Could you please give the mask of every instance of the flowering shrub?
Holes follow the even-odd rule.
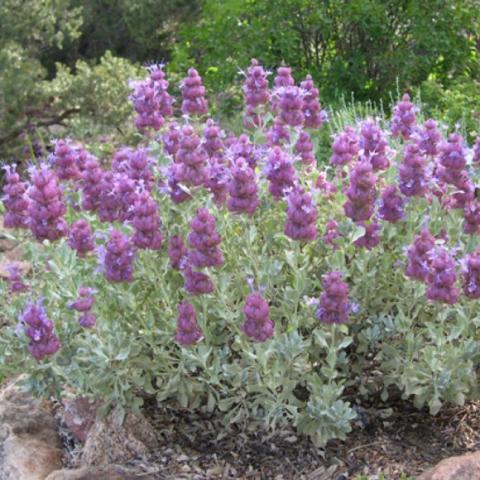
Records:
[[[122,148],[104,162],[67,141],[58,141],[50,158],[40,159],[24,178],[8,167],[4,189],[5,226],[25,243],[26,256],[33,266],[33,274],[22,278],[16,270],[0,287],[5,325],[0,340],[0,360],[7,375],[23,371],[31,388],[41,394],[60,394],[63,388],[105,401],[105,410],[114,404],[138,410],[145,393],[189,407],[222,412],[226,421],[257,429],[260,424],[272,431],[289,423],[320,445],[333,438],[344,438],[351,428],[355,404],[376,396],[386,401],[395,391],[436,413],[444,402],[460,403],[475,393],[479,354],[477,300],[480,296],[480,206],[474,194],[480,141],[470,149],[457,132],[449,135],[431,119],[425,121],[406,95],[395,109],[391,125],[381,119],[365,118],[346,125],[332,137],[332,149],[327,158],[315,158],[318,135],[327,120],[311,77],[296,86],[289,67],[280,66],[271,86],[268,72],[253,59],[245,79],[245,131],[237,138],[208,117],[208,103],[201,77],[192,67],[180,86],[182,104],[174,105],[164,68],[150,67],[146,80],[132,84],[132,101],[143,146]]]

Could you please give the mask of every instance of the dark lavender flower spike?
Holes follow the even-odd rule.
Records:
[[[251,339],[257,342],[265,342],[274,335],[274,325],[269,316],[269,305],[260,292],[255,291],[247,296],[243,309],[245,321],[242,327],[242,331]]]
[[[195,68],[189,68],[187,77],[182,81],[180,86],[183,100],[181,109],[183,114],[194,115],[202,115],[208,113],[208,103],[205,97],[205,88],[202,84],[202,79]]]
[[[379,209],[379,215],[382,219],[387,221],[391,223],[395,223],[403,219],[405,215],[404,212],[404,201],[403,197],[399,194],[398,189],[396,185],[389,185],[384,189],[382,193],[381,198],[382,203]]]
[[[37,361],[40,361],[46,357],[55,354],[60,348],[59,338],[55,335],[53,322],[48,318],[45,309],[40,301],[36,303],[30,302],[22,313],[20,319],[25,327],[25,334],[30,340],[28,350]]]
[[[322,108],[319,99],[319,90],[314,85],[311,75],[307,75],[305,80],[299,85],[304,92],[303,99],[303,103],[304,127],[315,129],[321,127],[327,120],[327,114]]]
[[[455,269],[455,261],[447,250],[442,247],[434,247],[428,254],[430,260],[429,271],[427,277],[427,299],[449,304],[454,304],[458,301],[459,295],[459,289],[455,287],[457,277]]]
[[[317,232],[316,225],[317,213],[315,203],[311,195],[305,192],[302,188],[296,187],[287,196],[288,207],[287,212],[287,221],[284,230],[285,234],[294,240],[305,242],[314,241],[317,237]]]
[[[178,307],[178,311],[176,335],[175,337],[178,344],[182,346],[189,346],[198,342],[201,338],[203,334],[197,322],[195,309],[189,302],[182,302]]]
[[[466,297],[473,299],[480,299],[480,248],[477,248],[475,251],[467,255],[463,263],[463,291]]]
[[[415,105],[410,101],[410,97],[408,94],[404,94],[401,101],[394,107],[392,121],[392,126],[391,131],[394,138],[401,136],[404,140],[408,140],[413,133],[416,122]]]
[[[137,194],[133,207],[131,223],[134,228],[134,234],[132,239],[134,246],[140,249],[158,250],[162,247],[163,238],[161,234],[161,220],[158,211],[157,204],[149,192],[145,190]]]
[[[342,324],[348,321],[351,306],[348,298],[349,290],[348,286],[342,279],[342,274],[336,270],[323,275],[323,286],[324,290],[320,297],[320,301],[316,313],[318,320],[323,323],[330,324]]]
[[[107,280],[111,282],[129,282],[133,280],[133,263],[135,255],[130,239],[126,235],[121,232],[116,230],[111,230],[110,237],[105,249],[104,262],[104,269]]]
[[[253,215],[259,205],[259,201],[257,193],[258,188],[256,182],[255,172],[249,166],[246,160],[242,158],[238,158],[235,162],[231,169],[231,179],[228,186],[229,197],[227,201],[227,206],[228,210],[234,213],[245,213],[249,215]]]
[[[5,184],[3,188],[3,195],[2,200],[6,210],[3,223],[5,228],[28,228],[28,219],[27,215],[28,203],[28,199],[26,195],[27,186],[26,182],[22,182],[19,175],[16,171],[16,165],[4,166],[6,174],[5,175]]]
[[[352,127],[346,127],[343,132],[341,132],[335,136],[332,146],[332,155],[330,159],[331,165],[339,167],[349,164],[359,153],[359,138],[355,131]]]
[[[269,191],[274,198],[278,200],[284,196],[286,191],[294,187],[295,181],[295,171],[292,159],[279,147],[274,147],[269,153],[264,171],[269,182]]]
[[[68,233],[68,243],[71,248],[76,251],[79,257],[83,257],[89,252],[93,251],[95,248],[95,244],[93,238],[92,231],[90,225],[86,219],[80,219],[73,223]]]
[[[435,244],[435,239],[426,228],[421,231],[419,235],[415,237],[413,244],[407,249],[407,264],[405,273],[408,277],[422,281],[426,281],[429,270],[429,266],[430,260],[428,255],[434,246]]]

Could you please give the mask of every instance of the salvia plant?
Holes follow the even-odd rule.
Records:
[[[192,67],[178,87],[169,84],[164,66],[150,66],[145,80],[133,83],[131,97],[141,144],[121,147],[109,158],[98,158],[70,139],[55,141],[48,159],[40,155],[24,173],[7,166],[3,191],[4,225],[20,243],[33,270],[27,275],[12,267],[9,278],[0,284],[4,325],[0,339],[2,375],[19,374],[35,393],[60,396],[65,390],[103,401],[102,413],[112,407],[139,410],[146,395],[223,415],[225,421],[246,429],[294,427],[318,445],[347,435],[356,416],[355,405],[371,399],[384,402],[399,394],[436,414],[445,402],[460,404],[477,394],[477,373],[480,361],[479,325],[480,271],[480,203],[475,193],[479,175],[480,141],[469,147],[458,132],[450,132],[432,119],[425,119],[406,94],[394,109],[392,119],[350,117],[332,136],[331,153],[321,159],[316,149],[327,119],[311,76],[297,85],[287,65],[271,74],[254,59],[244,73],[245,129],[239,136],[225,130],[209,114],[207,95],[200,74]]]

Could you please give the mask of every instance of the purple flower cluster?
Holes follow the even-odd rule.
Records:
[[[133,243],[137,248],[142,249],[159,250],[161,248],[163,239],[160,231],[161,225],[161,220],[158,211],[157,203],[148,191],[143,191],[137,194],[133,209],[131,223],[134,229],[134,233],[132,239]]]
[[[473,147],[473,152],[472,163],[475,164],[479,164],[480,162],[480,136],[478,136]]]
[[[182,272],[185,280],[184,287],[187,292],[193,295],[199,295],[208,294],[213,292],[214,288],[213,282],[207,274],[202,272],[194,271],[188,263],[183,267]]]
[[[89,211],[95,211],[99,208],[101,199],[102,180],[103,180],[104,173],[95,157],[91,156],[86,162],[83,170],[81,176],[82,202],[82,209]]]
[[[223,141],[224,133],[221,129],[212,119],[208,119],[205,126],[203,133],[204,134],[203,147],[206,151],[210,159],[222,159],[225,147]]]
[[[107,280],[111,282],[129,282],[133,280],[133,263],[135,255],[130,239],[126,235],[121,232],[116,230],[112,230],[105,249],[103,261],[104,270]]]
[[[408,94],[404,94],[401,101],[394,107],[392,121],[392,126],[391,131],[394,138],[401,136],[404,140],[408,140],[413,132],[416,123],[415,106],[410,100],[410,96]]]
[[[168,253],[170,261],[170,264],[173,269],[180,270],[182,265],[182,261],[187,257],[188,251],[184,244],[182,237],[175,235],[170,238],[169,244]]]
[[[412,137],[418,146],[419,150],[426,155],[435,156],[438,154],[438,146],[441,139],[441,135],[437,128],[437,123],[433,119],[429,119],[424,123],[423,128],[417,128],[415,132],[412,135]]]
[[[335,136],[332,146],[332,155],[329,162],[334,166],[339,167],[349,164],[359,153],[359,138],[355,131],[352,127],[346,127],[344,131]]]
[[[281,119],[276,117],[273,122],[272,126],[267,133],[267,138],[269,145],[274,146],[278,146],[282,145],[282,143],[290,141],[290,134],[287,127],[281,120]]]
[[[284,66],[282,66],[277,69],[277,73],[274,79],[274,87],[277,88],[283,87],[287,87],[295,85],[295,81],[291,74],[291,68]]]
[[[372,166],[375,171],[387,169],[390,163],[387,157],[387,151],[388,143],[382,130],[374,120],[370,119],[361,124],[360,137],[360,146],[363,151],[363,155],[371,162]]]
[[[82,314],[79,319],[79,324],[84,328],[93,328],[96,324],[96,316],[91,311],[92,308],[96,300],[94,295],[96,290],[83,286],[78,289],[79,298],[70,304],[68,307]]]
[[[466,234],[475,234],[480,233],[480,200],[474,199],[466,204],[464,208],[464,222],[463,229]]]
[[[340,233],[338,229],[338,225],[336,221],[332,219],[327,222],[324,235],[323,236],[323,242],[327,245],[331,245],[335,251],[338,247],[334,241],[340,237]]]
[[[188,241],[192,249],[189,253],[189,261],[191,265],[198,268],[220,266],[224,264],[224,258],[222,252],[218,247],[221,242],[221,238],[217,231],[215,218],[209,212],[207,208],[201,208],[197,210],[196,215],[190,222],[191,232],[188,236]]]
[[[55,142],[55,147],[53,152],[50,156],[50,161],[60,180],[76,180],[80,178],[80,171],[77,162],[78,152],[64,140],[59,140]]]
[[[182,134],[181,130],[179,126],[176,122],[171,122],[168,126],[168,130],[162,135],[161,139],[163,143],[163,148],[165,153],[175,157],[176,154],[180,146],[180,142]]]
[[[326,111],[323,111],[319,100],[319,90],[314,85],[311,75],[307,75],[304,81],[299,85],[304,92],[303,97],[303,104],[304,126],[307,128],[311,128],[315,129],[320,127],[327,119]]]
[[[182,81],[180,86],[183,99],[181,109],[183,114],[192,115],[202,115],[208,113],[208,103],[205,97],[205,88],[202,84],[202,79],[195,68],[189,68],[187,77]]]
[[[149,156],[149,151],[145,148],[131,149],[125,163],[125,173],[130,179],[134,181],[137,186],[141,186],[149,191],[152,191],[154,180],[152,169],[152,165],[154,164],[154,159]]]
[[[208,154],[201,144],[201,140],[190,125],[185,125],[182,129],[182,135],[179,148],[175,156],[176,166],[175,177],[176,181],[180,182],[186,185],[198,186],[204,184],[207,178],[207,166]]]
[[[380,242],[379,231],[380,233],[380,226],[376,221],[368,224],[361,224],[365,229],[364,235],[359,238],[354,242],[355,246],[362,248],[367,248],[365,249],[370,250],[377,246]]]
[[[288,207],[287,212],[287,221],[285,225],[284,232],[290,239],[306,242],[314,241],[317,237],[317,231],[316,227],[317,213],[315,203],[313,197],[297,186],[289,194],[287,198]]]
[[[252,59],[250,67],[247,69],[246,78],[243,86],[244,98],[246,106],[246,112],[244,118],[244,124],[246,128],[260,126],[261,122],[261,116],[255,109],[260,106],[268,104],[270,97],[268,82],[267,78],[268,74],[256,59]]]
[[[24,292],[28,290],[28,286],[24,283],[22,278],[20,268],[15,264],[9,264],[6,268],[8,272],[9,276],[7,277],[7,281],[9,285],[9,291],[11,294],[15,294]]]
[[[443,303],[452,304],[457,303],[459,296],[459,291],[455,284],[457,277],[455,269],[455,261],[447,250],[442,247],[434,247],[428,254],[430,262],[426,281],[428,286],[427,293],[427,298],[431,300],[439,301]]]
[[[318,320],[327,324],[342,324],[347,322],[351,308],[348,297],[349,291],[348,285],[342,279],[342,274],[336,270],[323,275],[323,286],[324,290],[320,297],[320,301],[316,313]]]
[[[141,132],[148,128],[158,131],[165,124],[165,117],[169,117],[173,114],[172,99],[168,92],[169,83],[165,78],[162,65],[152,65],[149,69],[150,76],[146,80],[132,83],[133,91],[131,97],[137,116],[134,123]]]
[[[176,334],[176,340],[179,345],[184,346],[189,346],[195,344],[203,335],[196,319],[196,313],[194,307],[190,303],[182,302],[178,307],[178,312]]]
[[[391,223],[395,223],[403,219],[405,215],[404,210],[404,201],[403,197],[399,194],[398,189],[396,185],[390,185],[385,188],[382,193],[381,198],[382,203],[379,209],[379,215],[382,219],[387,221]]]
[[[277,105],[279,109],[279,119],[282,124],[291,126],[292,127],[297,127],[302,125],[304,121],[303,106],[303,91],[299,88],[295,86],[291,86],[287,87],[282,87],[278,88],[273,92],[277,100]]]
[[[413,244],[407,249],[407,263],[405,273],[409,278],[416,279],[422,281],[426,281],[429,270],[429,253],[435,245],[435,239],[427,229],[423,229],[415,238]]]
[[[244,318],[245,320],[241,330],[251,339],[257,342],[265,342],[274,335],[274,325],[269,316],[269,306],[267,301],[263,297],[259,291],[248,294],[243,309]]]
[[[72,249],[76,251],[79,257],[84,257],[89,252],[93,251],[95,248],[95,244],[93,238],[92,231],[90,225],[88,221],[84,219],[80,219],[74,222],[68,232],[68,244]]]
[[[250,140],[249,136],[245,134],[242,134],[234,141],[229,149],[229,153],[231,156],[234,163],[238,158],[244,158],[252,169],[255,169],[257,161],[255,154],[255,149],[253,144]]]
[[[480,299],[480,248],[477,248],[475,251],[467,255],[463,263],[463,289],[465,296],[471,299]]]
[[[346,191],[347,201],[344,205],[344,214],[356,222],[369,220],[374,213],[375,201],[377,194],[375,187],[377,178],[373,173],[373,168],[370,162],[364,160],[362,161],[357,161],[350,173],[350,186]]]
[[[259,204],[257,193],[258,188],[256,182],[255,172],[248,164],[246,160],[242,158],[238,158],[235,162],[231,169],[231,178],[228,187],[229,197],[227,201],[227,206],[228,210],[234,213],[245,213],[249,215],[253,215]]]
[[[208,178],[204,185],[213,195],[213,200],[216,206],[221,206],[226,202],[228,195],[229,170],[227,166],[216,159],[212,159],[209,164],[208,169]]]
[[[269,181],[269,191],[274,198],[278,200],[283,197],[288,189],[293,188],[295,181],[295,170],[293,166],[292,159],[279,147],[274,147],[270,152],[268,156],[264,171],[266,177]]]
[[[32,168],[31,173],[31,178],[32,184],[27,192],[30,201],[28,207],[29,226],[36,239],[40,241],[47,239],[51,242],[59,239],[67,234],[67,225],[63,217],[66,211],[66,209],[63,199],[63,194],[58,183],[58,178],[54,171],[50,169],[44,164],[39,167]]]
[[[16,171],[16,165],[5,166],[5,184],[3,188],[3,195],[2,200],[6,211],[3,222],[5,228],[28,228],[28,216],[27,218],[28,201],[26,194],[27,187],[25,182],[22,182],[19,175]]]
[[[295,145],[295,153],[299,155],[302,163],[305,165],[310,165],[315,164],[316,160],[313,151],[313,143],[311,139],[310,134],[306,131],[301,131],[299,135],[298,139]]]
[[[404,150],[403,162],[399,167],[399,187],[401,192],[408,197],[418,196],[420,197],[425,195],[428,191],[429,185],[428,186],[429,178],[427,169],[428,167],[428,161],[426,157],[422,152],[417,144],[407,144]]]
[[[60,348],[59,338],[55,335],[53,322],[48,318],[45,309],[40,301],[36,303],[30,302],[20,316],[20,321],[25,325],[25,334],[30,340],[28,350],[33,357],[38,361],[40,361],[47,356],[55,354]]]

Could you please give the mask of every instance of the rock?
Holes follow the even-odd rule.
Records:
[[[441,461],[437,465],[420,475],[416,480],[480,480],[480,451],[477,452],[448,458]]]
[[[0,391],[0,480],[43,480],[50,472],[60,469],[62,465],[62,453],[60,441],[56,429],[56,424],[53,415],[38,402],[12,382]]]
[[[143,457],[158,447],[158,441],[155,431],[148,421],[141,415],[135,415],[131,413],[127,413],[122,424],[119,426],[118,417],[119,417],[118,410],[114,410],[110,414],[103,418],[97,418],[95,423],[88,433],[81,459],[81,465],[86,466],[99,465],[115,463],[124,463],[131,459]]]
[[[125,468],[118,465],[105,465],[101,466],[96,466],[84,467],[77,469],[62,469],[51,473],[45,480],[100,480],[134,480],[138,479],[147,480],[154,480],[155,476],[141,472]]]
[[[90,402],[86,397],[79,397],[71,399],[67,398],[63,399],[64,411],[62,419],[68,429],[76,440],[85,443],[88,433],[95,422],[97,406],[97,404]]]

